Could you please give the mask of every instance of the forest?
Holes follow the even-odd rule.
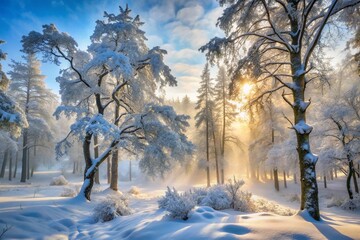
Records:
[[[4,27],[0,34],[0,239],[286,239],[360,239],[360,24],[360,0],[211,0],[131,1],[127,3],[102,2],[40,1],[43,7],[33,7],[28,0],[16,2],[5,0],[2,4],[5,14],[0,23]],[[72,15],[83,8],[84,17]],[[21,11],[24,21],[12,14]]]

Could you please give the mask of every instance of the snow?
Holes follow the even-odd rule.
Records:
[[[320,203],[322,218],[319,222],[313,221],[307,212],[300,212],[292,216],[281,216],[270,212],[244,213],[232,210],[217,211],[208,206],[198,206],[191,212],[188,221],[168,217],[166,211],[158,209],[157,202],[160,196],[163,196],[166,189],[164,185],[170,183],[163,181],[151,182],[143,182],[139,179],[134,182],[120,182],[119,188],[125,192],[137,184],[140,194],[135,195],[128,195],[130,208],[134,211],[132,215],[120,216],[109,222],[96,222],[93,216],[93,209],[100,203],[104,201],[111,190],[107,189],[107,184],[99,185],[94,192],[91,203],[77,198],[60,197],[64,186],[49,186],[50,179],[62,173],[55,171],[36,172],[31,183],[22,184],[14,181],[11,183],[5,180],[0,181],[0,228],[4,228],[5,224],[12,227],[4,235],[4,239],[139,239],[159,240],[176,239],[307,239],[359,239],[360,223],[359,212],[345,211],[338,207],[326,208],[327,204],[333,196],[340,196],[345,194],[345,178],[328,182],[328,189],[320,188]],[[246,183],[243,187],[248,191],[252,191],[255,198],[275,202],[282,206],[297,210],[299,203],[295,201],[289,201],[288,197],[298,192],[300,186],[289,182],[287,189],[281,189],[279,193],[275,193],[272,186],[272,181],[267,183]],[[64,173],[70,183],[66,187],[74,188],[81,186],[81,176],[75,176],[69,173]],[[188,189],[179,186],[182,191]],[[107,182],[104,178],[100,182]],[[322,186],[320,180],[318,186]]]
[[[312,127],[308,125],[302,120],[300,121],[292,127],[300,134],[307,134],[311,133],[311,132],[313,128],[314,127]]]

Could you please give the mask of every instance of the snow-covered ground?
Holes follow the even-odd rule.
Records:
[[[346,197],[343,179],[329,182],[328,189],[324,189],[319,182],[322,221],[314,222],[304,213],[299,213],[292,216],[280,216],[270,212],[256,213],[243,213],[230,210],[216,211],[209,207],[195,207],[187,221],[170,219],[163,210],[158,209],[157,200],[164,194],[165,186],[169,184],[163,181],[142,183],[138,182],[120,182],[120,189],[125,193],[135,184],[141,192],[137,195],[130,195],[130,207],[134,210],[132,215],[119,217],[109,222],[95,222],[92,215],[92,209],[107,195],[107,183],[94,187],[92,202],[81,202],[76,199],[64,197],[60,197],[65,188],[77,189],[81,184],[81,176],[65,175],[70,183],[65,186],[49,186],[50,178],[59,176],[60,172],[43,171],[36,173],[30,184],[21,184],[16,181],[10,182],[1,179],[0,186],[0,233],[6,226],[11,228],[3,234],[3,239],[142,239],[146,240],[193,239],[314,239],[360,239],[360,211],[346,211],[336,207],[327,208],[328,204],[334,196],[341,197]],[[288,188],[275,193],[271,182],[267,183],[246,183],[243,188],[253,193],[254,198],[262,198],[284,207],[296,210],[300,204],[293,197],[299,190],[299,186],[288,181]],[[186,186],[174,186],[182,190],[186,190]]]

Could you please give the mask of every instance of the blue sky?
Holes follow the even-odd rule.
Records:
[[[123,1],[107,0],[103,1],[97,0],[83,0],[79,1],[71,0],[1,0],[0,31],[0,38],[8,42],[0,47],[8,54],[8,60],[3,62],[4,70],[8,72],[10,59],[21,60],[21,37],[33,30],[40,32],[43,24],[54,23],[60,31],[69,33],[78,43],[81,49],[86,49],[90,42],[89,37],[92,33],[95,25],[95,21],[102,18],[104,10],[110,13],[117,13],[119,4],[124,6],[127,2],[135,15],[139,14],[145,23],[144,28],[150,48],[158,45],[167,50],[168,54],[165,59],[178,79],[178,87],[166,89],[168,98],[182,98],[185,94],[189,95],[192,99],[196,99],[196,91],[205,59],[202,53],[198,52],[198,48],[216,35],[222,35],[221,31],[215,27],[217,18],[221,15],[222,11],[215,0],[133,0]],[[47,77],[46,81],[49,87],[58,93],[58,85],[55,80],[60,68],[48,63],[43,63],[42,70]]]

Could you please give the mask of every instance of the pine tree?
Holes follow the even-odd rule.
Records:
[[[210,71],[208,62],[207,64],[206,62],[201,78],[200,86],[198,90],[198,100],[195,109],[199,111],[197,113],[195,116],[196,124],[194,125],[198,128],[205,128],[205,138],[206,158],[207,164],[206,168],[207,176],[207,186],[210,187],[210,148],[209,150],[210,145],[209,140],[210,142],[211,127],[215,128],[214,127],[212,112],[214,108],[214,103],[212,99],[214,95],[214,91],[212,83],[210,76]],[[219,183],[219,174],[217,168],[217,178]]]
[[[36,58],[34,54],[27,54],[29,55],[23,56],[24,62],[12,61],[11,68],[13,69],[8,73],[11,79],[10,90],[13,97],[17,99],[25,114],[26,119],[29,123],[29,128],[24,129],[22,135],[23,140],[22,153],[22,163],[21,182],[25,182],[30,176],[30,167],[35,166],[34,163],[30,164],[29,152],[30,148],[34,148],[34,152],[36,155],[36,146],[42,137],[44,141],[51,138],[51,131],[48,123],[52,118],[51,112],[48,110],[49,102],[56,101],[56,96],[50,90],[46,88],[44,80],[45,76],[41,74],[40,63]]]

